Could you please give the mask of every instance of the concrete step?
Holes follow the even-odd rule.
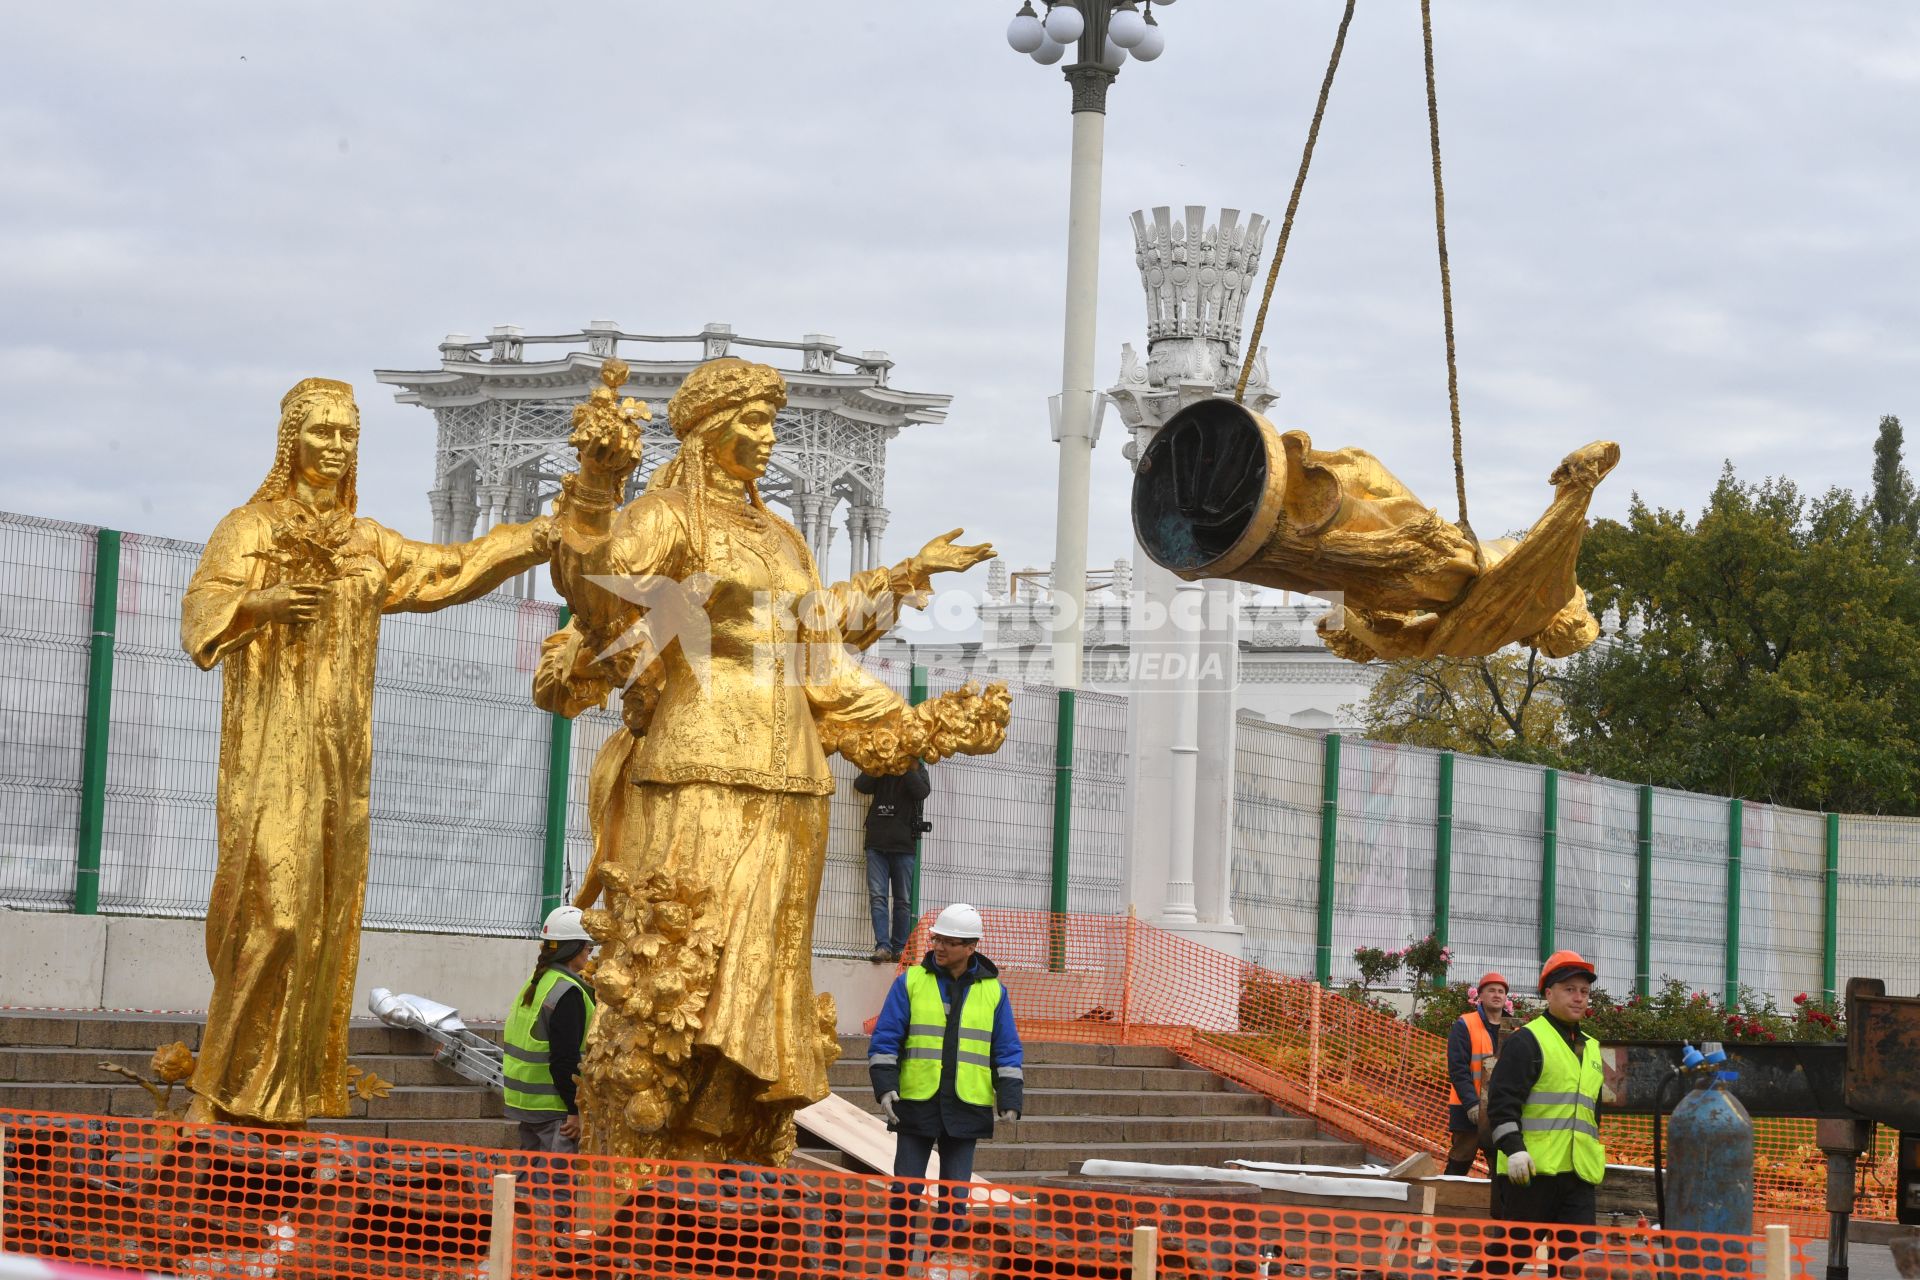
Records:
[[[1024,1066],[1024,1080],[1029,1089],[1161,1091],[1168,1090],[1185,1092],[1225,1090],[1231,1087],[1225,1080],[1201,1069],[1192,1067],[1131,1067],[1031,1064]],[[834,1087],[852,1087],[868,1083],[868,1071],[864,1060],[837,1062],[830,1067],[829,1082]]]
[[[0,1082],[47,1083],[103,1083],[111,1078],[98,1068],[101,1063],[113,1063],[149,1076],[152,1051],[117,1049],[85,1049],[40,1045],[0,1048]],[[421,1053],[404,1054],[363,1054],[351,1056],[350,1062],[397,1085],[433,1085],[456,1086],[471,1082]]]
[[[1026,1041],[1022,1044],[1026,1064],[1144,1067],[1175,1067],[1183,1065],[1182,1060],[1170,1050],[1154,1046],[1125,1046],[1083,1043]],[[842,1036],[840,1040],[842,1061],[864,1060],[868,1052],[869,1036]]]
[[[994,1140],[978,1145],[974,1168],[992,1179],[1016,1181],[1031,1171],[1064,1170],[1070,1162],[1091,1159],[1128,1160],[1155,1163],[1218,1166],[1231,1159],[1355,1166],[1364,1161],[1364,1151],[1352,1144],[1326,1140],[1229,1142],[1148,1142],[1010,1143]]]
[[[129,1083],[13,1083],[0,1083],[0,1110],[25,1110],[63,1113],[150,1118],[153,1113],[153,1099],[143,1087]],[[494,1119],[501,1116],[499,1096],[477,1085],[458,1086],[398,1086],[387,1097],[368,1100],[351,1098],[352,1116],[384,1121],[467,1119]],[[175,1087],[174,1100],[181,1105],[191,1100],[186,1089]]]
[[[1025,1144],[1062,1144],[1078,1142],[1204,1143],[1211,1142],[1295,1142],[1315,1139],[1319,1135],[1312,1121],[1280,1116],[1256,1117],[1177,1116],[1152,1118],[1096,1116],[1024,1116],[1016,1122],[996,1124],[994,1140]]]
[[[205,1016],[197,1013],[183,1014],[107,1012],[0,1012],[0,1048],[32,1046],[98,1049],[149,1050],[178,1041],[197,1051]],[[349,1055],[430,1054],[433,1043],[414,1031],[392,1028],[372,1019],[356,1019],[349,1025]],[[497,1025],[484,1024],[469,1028],[478,1034],[497,1043],[501,1032]]]
[[[1260,1095],[1220,1090],[1185,1092],[1168,1090],[1145,1092],[1140,1091],[1029,1089],[1023,1094],[1026,1111],[1029,1116],[1092,1116],[1122,1118],[1165,1116],[1266,1116],[1275,1114],[1270,1103]],[[869,1086],[864,1080],[858,1086],[836,1086],[834,1092],[873,1114],[880,1111]]]
[[[359,1118],[345,1118],[312,1122],[311,1129],[354,1138],[380,1138],[515,1150],[518,1146],[518,1127],[515,1121],[499,1119],[385,1120]]]

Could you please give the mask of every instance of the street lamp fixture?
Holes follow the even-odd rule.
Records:
[[[1042,65],[1058,64],[1070,46],[1081,40],[1087,26],[1080,0],[1042,0],[1048,10],[1043,18],[1034,8],[1032,0],[1025,0],[1006,30],[1009,46],[1016,52],[1026,54]],[[1136,61],[1153,62],[1165,48],[1165,36],[1153,14],[1154,3],[1166,6],[1175,0],[1143,0],[1121,0],[1106,0],[1107,18],[1106,41],[1096,62],[1110,70],[1117,70],[1130,54]],[[1091,7],[1100,5],[1101,0],[1084,0]]]
[[[1127,58],[1150,63],[1164,51],[1165,38],[1152,10],[1174,0],[1041,0],[1044,16],[1035,9],[1035,0],[1023,0],[1006,31],[1010,47],[1044,65],[1055,65],[1073,45],[1078,57],[1062,69],[1071,89],[1072,131],[1064,336],[1061,393],[1052,401],[1054,436],[1060,449],[1052,601],[1052,680],[1061,689],[1077,689],[1081,682],[1086,585],[1087,532],[1092,449],[1098,432],[1099,402],[1094,381],[1099,231],[1106,94]]]

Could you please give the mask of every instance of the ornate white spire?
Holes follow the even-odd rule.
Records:
[[[1268,219],[1253,213],[1242,226],[1238,209],[1222,208],[1217,224],[1207,225],[1205,206],[1187,206],[1185,223],[1173,221],[1169,206],[1153,208],[1150,220],[1144,210],[1132,213],[1138,263],[1146,295],[1149,345],[1166,338],[1200,338],[1222,342],[1228,354],[1239,355],[1245,303],[1259,265]]]

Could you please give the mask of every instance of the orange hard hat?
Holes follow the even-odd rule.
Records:
[[[1511,991],[1511,984],[1505,976],[1497,971],[1489,971],[1482,976],[1476,985],[1480,988],[1484,988],[1488,983],[1497,983],[1507,990]]]
[[[1560,950],[1549,956],[1540,969],[1539,989],[1542,994],[1555,982],[1576,974],[1583,974],[1591,980],[1597,977],[1595,967],[1576,952],[1571,950]]]

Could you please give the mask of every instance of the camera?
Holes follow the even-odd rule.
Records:
[[[930,833],[933,829],[933,824],[929,821],[922,820],[914,823],[913,828],[916,834],[923,835]]]

